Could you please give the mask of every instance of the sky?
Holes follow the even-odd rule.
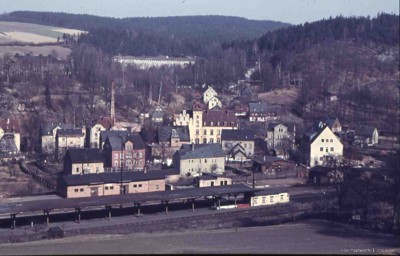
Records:
[[[82,14],[88,14],[120,18],[127,17],[148,17],[171,16],[198,15],[215,15],[236,16],[259,20],[270,20],[286,22],[293,24],[297,24],[314,21],[339,15],[348,16],[376,16],[378,12],[382,12],[399,14],[399,0],[0,0],[0,13],[5,13],[20,10],[62,12]]]

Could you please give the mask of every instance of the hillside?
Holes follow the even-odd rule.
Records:
[[[64,29],[66,28],[48,26],[33,24],[17,22],[8,22],[0,21],[0,44],[16,42],[37,43],[48,43],[57,42],[58,39],[62,38],[63,34],[78,34],[83,32],[83,31],[71,29]]]
[[[125,18],[121,19],[88,15],[44,12],[36,12],[20,11],[1,15],[0,20],[7,21],[25,22],[83,30],[91,32],[87,35],[82,36],[81,41],[95,45],[112,54],[147,55],[169,55],[173,56],[190,55],[203,56],[209,54],[211,48],[222,43],[254,39],[269,31],[288,26],[289,24],[279,22],[250,20],[244,18],[220,16],[193,16],[146,18]]]
[[[386,129],[399,129],[392,121],[396,116],[396,107],[398,102],[399,60],[399,15],[380,14],[376,17],[338,17],[281,29],[273,32],[269,32],[255,41],[250,41],[243,45],[231,46],[249,50],[256,43],[258,47],[258,53],[254,53],[254,59],[260,60],[261,71],[255,73],[254,77],[262,80],[266,91],[296,86],[301,89],[293,110],[303,118],[310,119],[329,114],[338,116],[348,123],[371,123]],[[338,99],[333,102],[327,101],[332,95]]]

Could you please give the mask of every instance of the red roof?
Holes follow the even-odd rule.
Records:
[[[105,129],[110,130],[111,128],[114,124],[114,120],[110,117],[100,117],[98,121],[97,120],[97,124],[98,124],[102,125]]]
[[[206,109],[206,106],[200,102],[196,101],[198,102],[195,102],[192,109],[195,111],[202,111]]]
[[[4,131],[6,133],[20,133],[20,129],[19,120],[17,119],[13,119],[5,118],[7,119],[0,118],[0,126]]]
[[[228,110],[209,110],[203,113],[203,122],[204,122],[206,126],[211,126],[211,123],[213,123],[213,126],[224,126],[224,122],[226,122],[228,127],[229,126],[236,126],[238,122],[235,114],[234,111]]]

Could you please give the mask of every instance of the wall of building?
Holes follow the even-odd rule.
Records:
[[[79,163],[75,163],[71,165],[71,170],[70,174],[75,175],[85,174],[96,173],[104,173],[104,163],[102,162],[98,162],[100,163],[83,163],[85,164]],[[83,170],[85,170],[84,172],[83,174]]]
[[[102,125],[98,124],[95,124],[90,130],[90,147],[93,148],[100,148],[101,145],[100,136],[101,131],[105,131],[106,130]]]
[[[233,147],[239,143],[244,149],[246,155],[249,157],[254,155],[254,141],[248,141],[230,140],[223,140],[221,145],[223,151],[227,152]]]
[[[221,177],[217,177],[216,179],[212,180],[207,180],[199,179],[199,187],[204,187],[219,186],[232,185],[232,180],[231,178]],[[221,183],[222,181],[222,185]]]
[[[224,173],[225,159],[224,157],[217,157],[215,158],[211,158],[191,159],[182,159],[181,158],[179,167],[181,177],[182,176],[187,176],[188,172],[192,177],[194,175],[192,174],[209,173],[215,172],[218,173]]]
[[[251,197],[250,204],[252,207],[257,206],[272,205],[280,203],[285,203],[289,202],[290,198],[289,194],[287,193],[278,193],[280,194],[263,195],[255,196]]]
[[[318,165],[324,165],[324,157],[343,157],[343,145],[340,141],[327,126],[311,144],[310,149],[310,167]]]

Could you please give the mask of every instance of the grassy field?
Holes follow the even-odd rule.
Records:
[[[13,22],[0,22],[0,43],[21,42],[43,43],[50,42],[56,42],[58,37],[62,37],[63,33],[70,34],[78,34],[84,32],[79,30],[68,29],[57,27],[46,26],[34,24],[27,23]]]

